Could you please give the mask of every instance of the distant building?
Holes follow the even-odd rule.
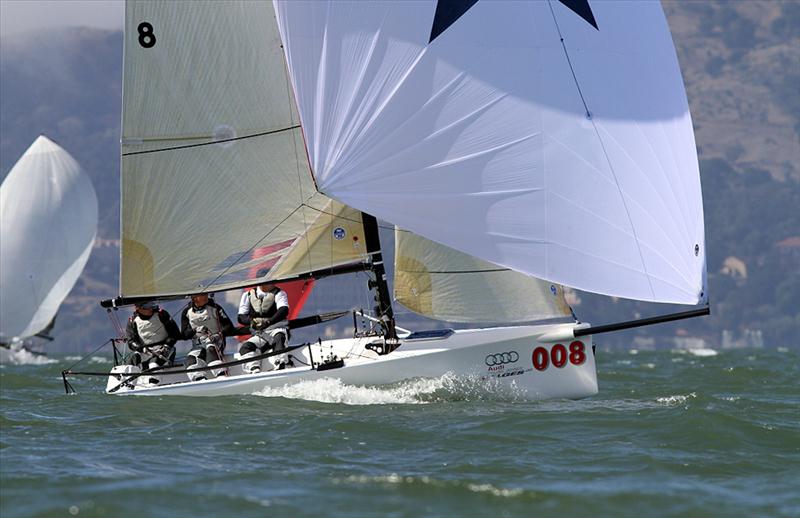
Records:
[[[792,236],[776,243],[775,246],[778,251],[781,263],[786,266],[793,267],[800,267],[800,236]]]
[[[762,331],[757,329],[751,329],[747,328],[737,337],[735,332],[731,330],[723,330],[722,335],[722,348],[727,349],[754,348],[764,348],[764,341]]]
[[[707,346],[705,341],[703,338],[686,336],[674,336],[673,341],[674,347],[677,349],[686,350],[690,350],[705,349]]]
[[[633,339],[633,346],[638,349],[645,350],[656,350],[656,342],[655,338],[646,336],[635,336]]]

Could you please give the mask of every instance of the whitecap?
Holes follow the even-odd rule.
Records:
[[[665,404],[670,406],[680,404],[686,402],[688,399],[697,397],[696,393],[693,392],[687,395],[676,395],[658,398],[655,400],[659,403]]]
[[[715,356],[719,354],[716,350],[708,348],[700,348],[696,349],[691,349],[687,352],[695,356],[702,357],[708,357]]]
[[[520,495],[523,493],[523,489],[514,489],[498,488],[490,484],[468,484],[467,486],[470,491],[481,493],[488,493],[500,497],[512,497]]]

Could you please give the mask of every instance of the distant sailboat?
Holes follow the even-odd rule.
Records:
[[[96,234],[98,215],[97,198],[90,179],[68,153],[45,136],[40,136],[28,149],[10,171],[0,188],[0,341],[4,346],[0,351],[0,359],[8,359],[13,350],[22,347],[25,340],[41,334],[49,329],[61,304],[76,282],[89,258]]]
[[[115,367],[106,389],[111,393],[198,395],[239,394],[328,375],[353,384],[380,384],[452,373],[498,383],[530,398],[585,397],[598,392],[591,334],[707,313],[707,309],[594,328],[576,321],[564,299],[562,284],[605,295],[657,302],[704,304],[707,299],[702,201],[692,124],[680,71],[663,11],[657,2],[579,1],[470,1],[453,10],[442,1],[401,2],[295,1],[273,3],[128,1],[126,11],[122,152],[122,247],[119,298],[103,302],[106,307],[251,285],[252,268],[270,268],[265,280],[282,281],[367,271],[375,293],[378,333],[299,346],[291,352],[302,367],[245,375],[235,360],[227,376],[189,383],[184,373],[163,373],[161,386],[137,385],[129,368]],[[395,326],[376,217],[398,226],[395,298],[416,312],[437,319],[476,324],[475,329],[409,333]]]

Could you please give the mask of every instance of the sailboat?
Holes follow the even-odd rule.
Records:
[[[289,345],[296,367],[244,375],[239,357],[227,357],[228,375],[190,382],[179,366],[161,370],[159,386],[142,385],[126,365],[115,366],[108,379],[107,393],[208,396],[247,393],[330,376],[348,384],[377,385],[449,373],[512,390],[521,398],[584,398],[598,392],[593,334],[708,314],[702,200],[692,124],[676,54],[661,6],[656,2],[553,0],[533,2],[424,0],[415,2],[307,1],[181,3],[128,0],[126,8],[121,166],[122,178],[120,296],[102,302],[110,310],[143,300],[179,298],[195,292],[231,290],[254,284],[250,271],[268,271],[261,279],[277,282],[367,272],[375,301],[373,330],[348,338]],[[564,299],[564,286],[615,297],[699,306],[689,311],[595,327],[577,320]],[[468,329],[405,330],[396,325],[377,220],[396,226],[395,299],[415,312],[438,320],[470,324]]]
[[[0,362],[14,361],[17,356],[30,356],[26,343],[35,337],[52,340],[47,333],[51,329],[59,307],[78,279],[90,255],[96,234],[98,215],[98,203],[91,181],[72,157],[53,141],[42,135],[37,138],[13,167],[0,187],[0,312]]]

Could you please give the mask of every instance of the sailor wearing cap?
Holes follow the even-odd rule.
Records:
[[[154,301],[136,303],[134,313],[130,318],[127,325],[126,334],[129,348],[134,352],[129,360],[130,364],[139,368],[151,369],[173,362],[175,355],[175,344],[181,337],[178,327],[167,311],[160,309]],[[161,380],[156,376],[151,376],[144,381],[149,384],[157,384]]]
[[[244,342],[239,349],[239,355],[243,358],[251,357],[272,350],[276,352],[285,349],[289,334],[288,320],[289,306],[287,293],[269,281],[265,281],[243,293],[240,302],[237,319],[239,323],[250,326],[252,333],[251,338]],[[275,356],[275,368],[280,369],[294,366],[290,358],[285,354]],[[261,361],[254,361],[243,365],[245,373],[255,373],[261,371]],[[258,277],[267,276],[268,270],[263,270],[258,272]]]

